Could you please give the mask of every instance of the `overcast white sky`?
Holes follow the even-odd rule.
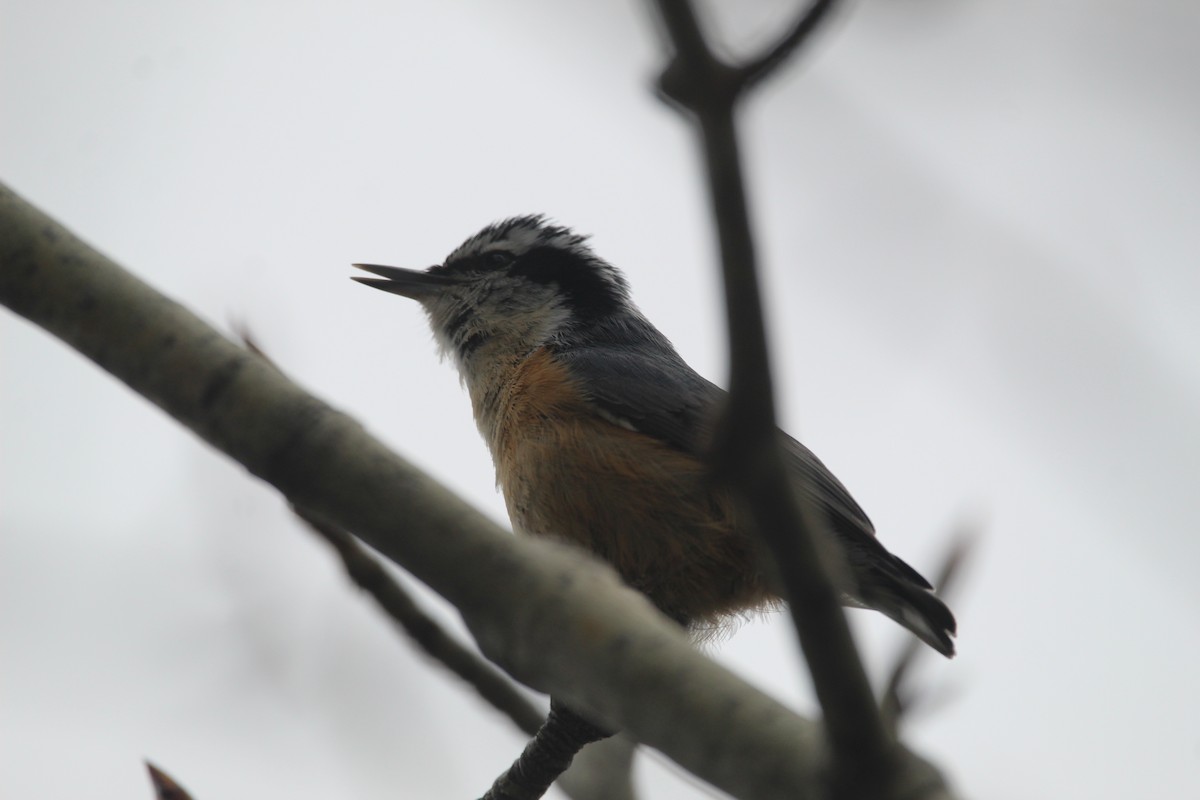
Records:
[[[926,658],[921,677],[937,701],[909,727],[910,744],[943,766],[968,797],[1200,797],[1200,535],[1200,48],[1200,7],[1191,2],[860,0],[795,68],[756,99],[746,120],[746,144],[786,426],[816,450],[860,499],[889,547],[928,573],[960,521],[983,526],[978,556],[954,605],[961,622],[958,659]],[[350,261],[428,266],[489,220],[540,211],[594,236],[596,250],[628,272],[638,303],[700,371],[722,381],[725,362],[712,245],[691,136],[648,92],[660,55],[641,3],[534,2],[2,2],[0,6],[0,179],[134,272],[221,326],[244,321],[288,371],[501,521],[489,460],[451,366],[440,363],[416,306],[349,282]],[[10,314],[0,314],[0,797],[150,797],[139,760],[152,758],[201,799],[475,797],[518,752],[524,738],[397,638],[270,491],[76,354]],[[807,714],[814,706],[783,618],[747,624],[715,657]],[[739,0],[720,16],[742,46],[762,39],[787,5]],[[853,612],[860,640],[878,675],[904,635],[882,616]],[[638,769],[646,798],[698,798],[707,792],[646,761]]]

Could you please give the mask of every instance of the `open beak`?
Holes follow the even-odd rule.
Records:
[[[352,276],[352,280],[385,291],[420,301],[438,294],[441,290],[455,282],[450,276],[424,271],[369,264],[353,264],[352,266],[382,277],[372,278]]]

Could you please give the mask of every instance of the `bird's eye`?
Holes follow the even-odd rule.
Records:
[[[513,254],[505,251],[493,251],[486,253],[483,257],[485,262],[489,267],[498,268],[504,267],[510,264],[514,259]]]

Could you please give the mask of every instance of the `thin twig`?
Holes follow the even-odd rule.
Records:
[[[148,771],[155,794],[155,800],[192,800],[191,795],[176,782],[173,778],[150,762],[146,760],[145,765]]]
[[[897,763],[895,741],[884,726],[836,591],[824,562],[830,557],[816,542],[824,521],[803,492],[798,497],[786,472],[777,434],[767,343],[735,121],[737,101],[799,50],[834,4],[821,2],[809,9],[780,42],[745,67],[733,67],[721,61],[707,43],[688,0],[656,0],[673,54],[660,80],[660,93],[680,108],[690,112],[700,134],[722,261],[731,353],[730,403],[715,457],[718,470],[746,500],[756,526],[772,550],[790,602],[791,615],[823,709],[833,754],[835,782],[842,791],[864,791],[879,796],[891,791]]]
[[[544,714],[518,690],[510,679],[456,639],[419,607],[409,594],[353,536],[302,508],[293,507],[294,513],[335,549],[352,581],[369,595],[426,654],[444,666],[472,687],[485,701],[507,716],[525,733],[532,735],[543,725]]]
[[[913,707],[913,692],[907,688],[908,677],[915,662],[921,654],[928,651],[919,640],[909,637],[896,659],[891,670],[880,700],[880,712],[886,726],[895,737],[902,719]],[[960,531],[953,538],[933,582],[939,596],[945,599],[951,595],[960,577],[964,564],[968,561],[977,540],[976,534],[972,531]]]
[[[797,16],[788,32],[758,57],[741,66],[738,70],[738,77],[743,87],[743,91],[752,90],[763,79],[769,76],[794,53],[802,49],[812,34],[821,27],[826,18],[837,4],[837,0],[815,0],[805,12]]]

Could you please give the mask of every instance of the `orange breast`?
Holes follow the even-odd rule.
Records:
[[[737,521],[728,493],[713,485],[706,465],[699,459],[650,436],[623,427],[600,416],[565,369],[544,347],[530,355],[517,369],[500,396],[492,449],[498,477],[515,530],[531,534],[557,537],[590,550],[613,565],[629,584],[645,593],[666,613],[684,621],[710,622],[727,613],[761,605],[771,599],[759,571],[753,543]]]

